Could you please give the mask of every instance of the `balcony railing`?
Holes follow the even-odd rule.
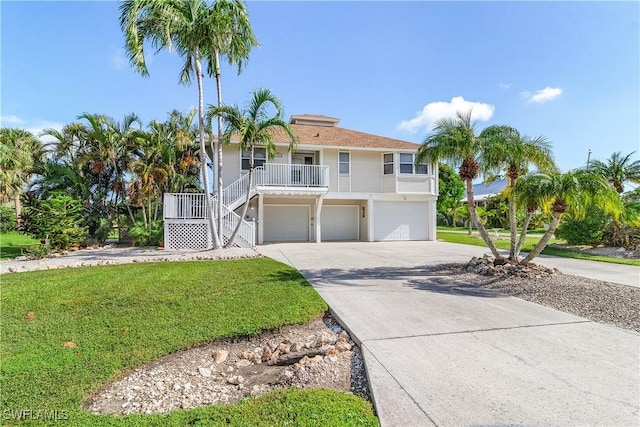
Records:
[[[208,211],[206,207],[205,193],[164,193],[164,210],[163,214],[164,219],[204,219],[208,218]]]
[[[310,165],[288,164],[280,164],[268,163],[254,170],[254,182],[256,186],[304,187],[328,187],[329,183],[329,167],[325,165]]]

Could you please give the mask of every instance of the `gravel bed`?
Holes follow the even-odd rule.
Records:
[[[632,331],[640,332],[640,288],[628,286],[559,273],[551,275],[535,275],[530,277],[510,276],[487,276],[466,272],[467,264],[441,264],[431,267],[430,271],[447,274],[453,280],[471,284],[485,288],[497,290],[503,293],[591,320],[597,322],[612,325]]]
[[[237,259],[258,257],[262,256],[252,249],[242,248],[232,248],[221,250],[167,250],[155,247],[121,247],[113,245],[107,245],[102,247],[71,251],[60,254],[53,254],[47,258],[31,260],[24,257],[19,257],[12,260],[0,261],[0,274],[51,269],[69,268],[102,265],[109,265],[142,262],[187,261],[223,259]]]

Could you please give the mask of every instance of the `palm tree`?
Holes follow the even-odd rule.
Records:
[[[42,143],[31,133],[25,130],[12,128],[0,128],[0,199],[5,202],[13,199],[15,208],[17,226],[20,225],[21,206],[20,197],[23,191],[23,187],[27,184],[31,177],[37,164],[41,163],[44,158],[44,149]]]
[[[169,0],[165,1],[145,0],[125,0],[120,6],[120,25],[126,39],[125,49],[131,63],[142,76],[149,76],[143,48],[146,40],[158,51],[165,49],[174,50],[185,60],[180,75],[180,83],[187,85],[191,83],[191,77],[195,74],[198,88],[199,136],[201,171],[207,207],[211,209],[210,189],[206,164],[206,154],[204,136],[204,102],[202,82],[202,60],[212,62],[211,46],[215,39],[215,27],[213,26],[211,10],[203,0]],[[221,248],[220,240],[214,223],[213,212],[209,212],[209,224],[215,247]]]
[[[553,157],[549,141],[541,136],[534,138],[523,135],[515,128],[505,125],[494,125],[483,130],[479,137],[482,143],[482,150],[480,161],[485,174],[490,173],[499,173],[503,171],[508,178],[507,196],[508,200],[508,215],[510,231],[510,249],[509,260],[516,261],[517,235],[516,212],[516,201],[515,186],[518,179],[522,174],[528,172],[529,166],[534,165],[540,170],[547,170],[554,167]]]
[[[251,98],[244,110],[240,110],[237,106],[209,106],[208,113],[209,121],[215,116],[222,118],[225,124],[225,128],[222,141],[228,143],[232,138],[237,137],[240,151],[250,151],[250,157],[246,198],[240,218],[245,218],[250,200],[254,168],[254,156],[255,148],[260,147],[265,148],[268,158],[274,158],[276,149],[273,139],[273,130],[282,129],[288,137],[289,151],[293,150],[296,143],[296,137],[290,125],[282,119],[282,106],[280,100],[273,95],[268,89],[255,89],[252,94]],[[239,222],[228,241],[227,246],[232,245],[240,226]],[[273,109],[273,115],[269,114]]]
[[[623,211],[619,196],[603,176],[587,171],[578,170],[561,174],[557,172],[528,174],[516,182],[517,197],[519,202],[528,207],[538,206],[552,213],[553,218],[548,229],[530,253],[520,262],[526,265],[542,252],[552,237],[562,217],[566,212],[571,211],[577,217],[584,216],[589,206],[597,206],[615,218]]]
[[[631,161],[631,157],[635,152],[630,153],[624,157],[621,152],[614,152],[606,162],[595,160],[591,163],[590,170],[604,176],[615,188],[620,195],[624,190],[624,182],[640,183],[640,160]]]
[[[211,47],[213,62],[209,61],[208,66],[209,75],[213,74],[216,80],[217,102],[218,107],[223,107],[221,81],[220,56],[224,56],[230,65],[236,65],[239,75],[248,58],[251,49],[258,44],[252,29],[245,4],[242,0],[216,0],[213,6],[213,13],[217,37]],[[223,164],[222,139],[222,117],[218,116],[217,125],[217,134],[212,151],[217,157],[217,172],[216,193],[221,197],[223,186]],[[217,203],[218,230],[222,234],[222,203]]]
[[[502,258],[478,216],[475,205],[473,193],[473,181],[479,176],[480,166],[478,160],[482,147],[481,142],[475,134],[474,125],[471,120],[471,110],[466,113],[458,112],[456,119],[448,118],[441,119],[436,122],[432,133],[424,140],[417,153],[416,163],[433,163],[444,160],[453,167],[459,164],[459,175],[466,185],[468,207],[472,222],[476,227],[480,235],[496,258]]]

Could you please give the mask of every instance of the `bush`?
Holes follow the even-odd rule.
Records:
[[[640,227],[630,224],[619,222],[613,222],[607,226],[603,233],[602,240],[602,244],[609,247],[624,247],[629,250],[635,250],[640,244]]]
[[[604,231],[609,221],[609,217],[600,210],[592,208],[587,213],[584,218],[578,219],[569,215],[564,216],[555,232],[557,238],[566,240],[569,245],[598,245],[602,240]]]
[[[150,222],[148,229],[142,221],[137,221],[128,229],[128,234],[131,239],[134,246],[157,246],[163,239],[163,231],[164,233],[163,221],[159,220]]]
[[[27,200],[22,217],[22,227],[25,233],[29,234],[39,239],[47,240],[52,250],[64,250],[84,242],[87,236],[87,228],[84,224],[82,202],[62,193],[55,193],[49,198],[44,200],[33,198]]]
[[[3,233],[16,230],[16,218],[14,209],[10,207],[0,207],[0,232]]]

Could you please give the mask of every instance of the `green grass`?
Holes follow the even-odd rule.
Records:
[[[289,324],[304,323],[326,311],[327,306],[317,293],[296,270],[267,258],[245,260],[132,264],[10,274],[2,276],[2,340],[0,344],[1,374],[1,416],[13,410],[67,411],[67,425],[81,426],[212,425],[378,425],[369,402],[347,394],[331,391],[307,391],[291,390],[244,401],[237,405],[217,405],[162,415],[140,415],[124,417],[92,415],[82,409],[81,401],[102,385],[117,378],[130,369],[175,351],[217,338],[252,335]],[[75,342],[78,348],[63,348],[63,342]],[[34,320],[25,319],[28,312],[35,312]]]
[[[451,231],[461,233],[468,233],[468,227],[462,227],[440,226],[440,225],[436,227],[438,231]],[[543,234],[546,230],[542,228],[538,229],[530,229],[527,234]],[[510,229],[498,229],[499,233],[510,233]],[[493,228],[489,228],[488,230],[491,234],[493,232]],[[477,233],[477,228],[472,228],[473,232]],[[520,231],[518,229],[518,234]]]
[[[640,266],[640,260],[636,259],[620,258],[615,258],[592,254],[568,250],[568,249],[547,246],[542,253],[548,255],[569,258],[612,263],[625,265]]]
[[[437,238],[446,242],[452,243],[456,243],[486,247],[485,241],[476,234],[470,236],[466,233],[462,233],[443,231],[437,230]],[[523,246],[522,250],[526,252],[531,250],[539,240],[539,236],[527,237]],[[497,248],[508,250],[509,248],[510,242],[508,238],[504,238],[497,240],[493,240]],[[564,243],[564,241],[552,239],[550,243]]]
[[[542,254],[568,258],[581,259],[619,264],[640,266],[640,260],[608,257],[590,254],[548,246],[543,250]],[[479,236],[475,235],[469,236],[469,234],[444,231],[437,230],[437,239],[451,243],[463,244],[486,247],[485,243]],[[539,236],[534,237],[527,237],[523,246],[522,251],[527,252],[531,250],[539,240]],[[498,249],[509,250],[510,241],[506,238],[493,241]],[[552,238],[549,244],[560,243],[567,243],[563,240]]]
[[[24,234],[13,231],[15,232],[0,233],[0,260],[12,259],[21,255],[23,250],[33,246],[39,244],[39,240],[34,239]]]

